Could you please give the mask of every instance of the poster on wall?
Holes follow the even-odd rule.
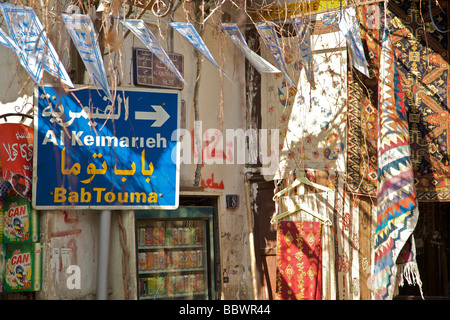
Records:
[[[2,123],[0,126],[0,131],[2,134],[0,136],[0,156],[2,167],[2,178],[9,183],[17,194],[27,199],[31,199],[32,175],[33,143],[33,128],[26,125],[14,123]]]

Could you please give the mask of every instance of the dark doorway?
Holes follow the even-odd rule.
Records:
[[[425,300],[450,300],[449,289],[450,260],[449,259],[450,241],[449,237],[450,223],[450,202],[421,202],[419,205],[419,219],[416,227],[414,233],[417,251],[417,260],[420,272],[423,293]],[[421,299],[420,292],[418,286],[410,286],[406,284],[399,288],[399,295],[396,299]]]

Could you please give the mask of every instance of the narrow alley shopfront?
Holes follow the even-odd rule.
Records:
[[[71,300],[206,299],[250,299],[254,296],[250,255],[247,194],[243,175],[245,152],[239,130],[245,131],[245,93],[242,89],[245,56],[215,24],[206,24],[200,28],[192,23],[172,25],[168,22],[184,22],[184,12],[190,8],[201,16],[201,0],[172,7],[171,16],[157,17],[153,11],[137,6],[120,8],[130,13],[129,19],[140,17],[146,23],[126,25],[113,17],[118,13],[105,2],[94,7],[77,7],[80,3],[56,1],[43,9],[38,2],[30,1],[29,6],[16,9],[22,14],[43,21],[42,12],[55,12],[54,20],[42,34],[48,35],[74,83],[73,92],[55,81],[56,74],[43,73],[41,81],[32,82],[28,71],[17,62],[17,55],[12,47],[0,46],[3,58],[0,69],[15,77],[1,79],[1,114],[13,114],[0,122],[0,126],[12,123],[34,129],[34,143],[27,142],[34,154],[30,180],[34,184],[28,206],[38,218],[39,248],[34,253],[39,254],[41,269],[36,272],[39,285],[28,291],[19,288],[14,292],[2,285],[1,299]],[[105,77],[93,77],[85,55],[77,47],[80,43],[94,50],[96,45],[89,42],[105,35],[105,30],[99,26],[103,20],[123,44],[114,48],[114,42],[98,42],[103,59]],[[144,40],[160,44],[168,53],[179,74],[174,73],[168,60],[158,59]],[[159,242],[142,243],[142,229],[155,230]],[[198,35],[203,47],[199,48],[189,42],[182,33],[187,30]],[[158,37],[142,39],[130,31],[133,27]],[[2,205],[11,197],[20,196],[12,187],[2,194]],[[6,275],[12,279],[11,263],[4,262]],[[92,38],[72,37],[84,30]],[[4,11],[13,16],[16,11],[7,4]],[[2,156],[2,169],[7,169],[8,156]],[[221,12],[216,12],[214,20],[222,18]],[[146,265],[139,263],[145,252]],[[216,68],[216,59],[221,62],[222,68]],[[12,32],[3,24],[5,34]],[[2,129],[0,139],[6,139]]]
[[[103,0],[92,6],[82,1],[55,2],[43,9],[36,0],[29,3],[39,20],[53,19],[42,34],[53,42],[70,79],[50,68],[60,63],[47,63],[42,79],[34,76],[18,62],[13,41],[0,46],[0,70],[13,77],[0,79],[0,127],[13,124],[21,127],[8,138],[28,140],[15,152],[2,129],[0,139],[11,147],[1,154],[3,223],[3,299],[72,300],[155,300],[159,299],[290,300],[449,299],[448,217],[450,198],[448,78],[449,1],[371,1],[347,4],[342,1],[285,1],[286,6],[254,7],[246,13],[228,1],[214,7],[201,0],[171,2],[170,14],[161,16],[133,0],[120,9]],[[13,154],[27,159],[32,148],[34,164],[21,165],[23,180],[6,172]],[[96,38],[103,60],[88,59],[80,45],[95,51]],[[26,228],[39,237],[27,236],[20,248],[5,237],[22,237]],[[2,15],[15,14],[9,4],[1,3]],[[33,282],[21,287],[22,279],[34,272]],[[13,222],[25,212],[29,223]],[[6,21],[2,28],[6,36],[13,33]],[[103,71],[88,65],[95,60]],[[28,269],[16,268],[26,261]]]
[[[263,75],[260,85],[255,81],[260,120],[253,122],[262,128],[278,128],[280,132],[280,169],[271,179],[255,174],[251,181],[257,191],[253,200],[254,206],[263,209],[254,211],[257,234],[255,248],[257,253],[261,299],[327,299],[350,300],[395,299],[449,299],[448,261],[449,142],[447,132],[449,118],[447,78],[448,74],[448,2],[390,1],[371,1],[354,6],[358,29],[362,47],[350,44],[344,36],[340,22],[345,20],[344,9],[328,10],[302,18],[310,19],[311,60],[299,59],[296,32],[288,23],[279,23],[277,29],[288,72],[297,86],[293,87],[281,77]],[[391,200],[405,199],[412,190],[407,207],[414,202],[417,211],[410,223],[404,215],[408,210],[400,202],[388,214],[380,215],[382,196],[389,194]],[[414,244],[406,240],[406,249],[397,260],[393,258],[400,251],[391,247],[401,236],[394,236],[391,243],[379,244],[390,238],[390,227],[397,224],[399,235],[407,228],[414,239]],[[379,158],[380,153],[401,143],[407,141],[409,160],[392,154],[398,161],[389,160],[388,156]],[[388,115],[391,120],[399,116],[393,126],[381,118],[380,110],[390,98],[395,96],[397,110]],[[408,133],[385,144],[382,134],[397,131],[406,126]],[[405,174],[381,188],[383,180],[405,171],[409,167],[414,176]],[[392,259],[399,279],[388,280],[386,269]],[[383,85],[394,80],[396,88],[390,97],[384,96]],[[359,64],[355,47],[362,48],[367,65]],[[391,44],[391,49],[382,48],[386,27]],[[395,77],[388,78],[389,62],[396,62]],[[304,257],[307,268],[299,270],[297,257]],[[321,234],[311,229],[310,221],[320,225]],[[395,191],[408,180],[410,184],[400,194]],[[394,54],[395,59],[383,60],[386,53]],[[302,246],[307,251],[289,254]],[[271,55],[261,46],[262,57]],[[377,273],[385,275],[383,279],[374,277]],[[379,167],[390,163],[390,167]]]

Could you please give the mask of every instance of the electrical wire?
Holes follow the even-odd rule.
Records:
[[[439,29],[436,24],[433,18],[431,6],[431,0],[428,0],[429,7],[429,11],[430,19],[432,23],[436,30],[437,31],[441,33],[446,33],[450,32],[450,29],[448,29],[444,31]]]

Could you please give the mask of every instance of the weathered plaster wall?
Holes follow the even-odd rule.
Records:
[[[185,100],[186,130],[182,138],[181,147],[182,164],[180,170],[180,187],[191,187],[195,185],[195,173],[197,165],[194,161],[200,153],[204,158],[198,185],[204,187],[205,192],[218,194],[218,208],[221,269],[226,269],[230,281],[222,285],[222,299],[249,299],[253,298],[252,289],[251,260],[249,248],[249,233],[244,182],[244,164],[239,162],[237,155],[245,151],[238,149],[237,140],[227,142],[226,129],[246,129],[244,57],[229,39],[223,35],[217,26],[205,24],[203,39],[217,63],[221,65],[232,81],[223,76],[206,58],[201,57],[201,70],[198,97],[199,124],[196,128],[201,138],[202,147],[198,154],[194,140],[194,86],[196,79],[196,62],[193,47],[175,31],[171,34],[166,22],[160,22],[161,30],[150,28],[166,49],[173,45],[173,51],[184,55],[184,77],[187,83],[181,92],[182,100]],[[146,48],[136,37],[129,36],[126,40],[123,54],[123,85],[132,85],[132,64],[131,59],[133,47]],[[239,194],[240,204],[238,209],[226,209],[225,194]],[[173,20],[183,21],[185,17],[177,14]]]
[[[38,299],[95,299],[96,293],[96,274],[98,246],[98,213],[87,211],[53,211],[41,212],[41,241],[43,244],[43,290],[37,294]],[[81,278],[72,280],[68,278],[77,272],[68,268],[71,266],[75,266],[79,267],[78,273]],[[76,283],[80,286],[72,287]]]
[[[206,59],[202,58],[200,85],[198,95],[199,119],[202,125],[202,144],[204,164],[201,169],[201,177],[199,185],[204,187],[205,192],[218,194],[219,241],[221,268],[226,269],[229,276],[229,282],[222,285],[221,299],[249,299],[253,298],[252,289],[251,258],[249,248],[249,234],[247,210],[244,182],[244,163],[238,163],[237,154],[244,151],[239,149],[236,142],[226,143],[226,129],[245,129],[245,106],[244,57],[231,41],[222,34],[217,26],[206,25],[203,38],[218,63],[222,65],[232,80],[222,77],[219,71]],[[96,211],[56,211],[41,212],[41,232],[44,251],[43,268],[43,289],[37,295],[37,299],[95,299],[97,266],[99,218]],[[116,214],[112,214],[109,274],[109,295],[110,299],[136,298],[134,228],[134,215],[129,212],[123,212],[122,216],[127,238],[126,249],[130,255],[127,263],[128,291],[124,287],[122,260],[125,251],[120,241],[119,225]],[[6,48],[0,46],[0,72],[8,76],[0,77],[0,114],[8,112],[31,112],[33,100],[34,84],[18,62],[16,55]],[[166,47],[173,42],[173,52],[184,54],[184,76],[187,82],[181,93],[186,105],[186,132],[191,132],[194,128],[193,98],[196,66],[192,46],[175,31],[170,39],[168,26],[161,23],[161,32],[155,31],[161,38],[161,44]],[[132,47],[145,47],[135,36],[129,35],[120,51],[105,59],[106,69],[120,75],[120,85],[124,87],[132,87]],[[180,186],[194,186],[196,163],[182,163],[180,171]],[[80,288],[71,288],[67,281],[74,271],[67,268],[74,265],[79,267],[80,281]],[[225,196],[229,194],[239,194],[240,202],[238,209],[226,209]],[[54,45],[65,63],[68,61],[68,51],[64,49],[64,36],[60,36]],[[43,82],[49,83],[54,80],[46,74]],[[183,21],[185,16],[179,15],[174,18]],[[190,152],[191,140],[185,150]],[[189,135],[182,139],[192,139]],[[218,271],[221,279],[222,270]],[[16,107],[24,108],[16,111]]]

